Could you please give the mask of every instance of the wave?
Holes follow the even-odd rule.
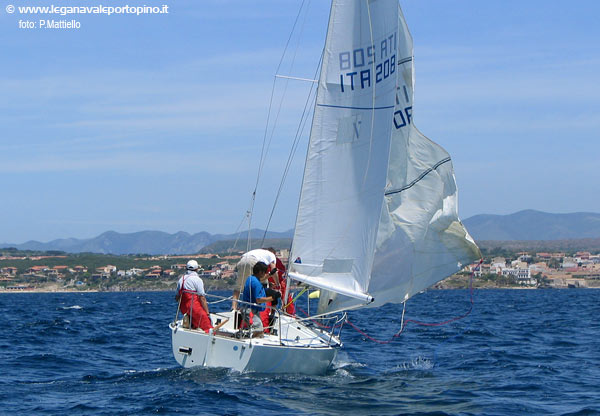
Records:
[[[419,356],[407,362],[402,363],[396,366],[396,370],[406,371],[410,371],[414,370],[421,371],[425,371],[433,369],[435,366],[435,360],[428,358]]]
[[[326,374],[318,376],[251,374],[226,369],[182,368],[174,362],[168,327],[176,307],[169,293],[139,293],[40,294],[34,309],[29,296],[4,297],[0,309],[0,350],[3,360],[0,388],[0,414],[199,414],[321,414],[486,414],[509,415],[526,413],[584,415],[598,414],[597,381],[600,377],[600,358],[596,353],[600,327],[597,323],[599,291],[553,291],[551,300],[536,291],[478,291],[474,313],[460,324],[429,328],[409,326],[394,343],[382,345],[363,340],[355,332],[345,331],[342,336],[345,345]],[[459,292],[437,291],[420,294],[411,300],[408,318],[432,318],[453,313]],[[351,320],[369,324],[370,331],[382,333],[393,326],[389,321],[380,324],[382,312],[395,317],[402,308],[393,305],[348,314]],[[518,306],[512,309],[498,306],[511,303]],[[564,316],[577,318],[566,322]]]
[[[83,307],[79,305],[71,305],[73,306],[63,307],[62,307],[58,309],[67,310],[79,310],[83,309]]]

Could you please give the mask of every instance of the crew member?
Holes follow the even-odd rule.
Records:
[[[283,298],[285,296],[286,288],[286,280],[284,277],[286,270],[286,268],[282,261],[277,257],[276,259],[277,276],[269,276],[269,287],[278,290],[281,295],[282,303],[282,308],[287,305],[284,311],[290,315],[295,315],[295,306],[292,301],[292,297],[291,293],[288,293],[288,298],[285,302]],[[271,248],[266,249],[276,256],[276,252],[274,248],[270,247]]]
[[[268,270],[272,270],[276,268],[276,258],[274,254],[267,250],[263,249],[256,249],[248,252],[243,255],[237,265],[237,277],[236,284],[233,291],[233,309],[236,309],[236,301],[239,297],[240,292],[246,281],[247,277],[252,274],[254,265],[261,262],[267,265]]]
[[[252,274],[246,279],[242,294],[241,300],[245,302],[242,306],[243,321],[250,325],[255,337],[262,337],[264,328],[260,318],[259,313],[265,309],[264,303],[273,301],[272,297],[266,295],[265,290],[261,282],[266,282],[268,266],[262,262],[257,262],[253,267]]]
[[[176,301],[180,302],[180,308],[181,312],[191,317],[191,329],[201,328],[207,334],[212,327],[208,305],[206,300],[203,282],[197,273],[199,266],[196,260],[189,260],[186,266],[187,272],[181,276],[178,282],[177,289]]]
[[[279,284],[278,269],[273,269],[268,271],[263,281],[261,281],[267,297],[271,297],[273,301],[267,303],[268,308],[266,308],[260,312],[260,318],[263,324],[265,334],[266,333],[270,333],[274,321],[275,311],[273,308],[276,308],[278,304],[278,300],[282,298],[279,288]]]

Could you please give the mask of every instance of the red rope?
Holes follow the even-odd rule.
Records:
[[[346,322],[358,332],[366,338],[374,342],[381,344],[387,344],[392,342],[396,338],[400,336],[406,327],[406,323],[413,323],[422,326],[440,326],[444,325],[463,319],[469,315],[472,311],[474,305],[473,298],[473,279],[474,273],[481,265],[484,259],[481,259],[478,265],[474,269],[471,274],[469,282],[470,296],[470,306],[468,311],[464,314],[460,316],[441,322],[433,323],[423,322],[415,320],[410,319],[404,320],[404,324],[399,331],[395,334],[388,340],[383,341],[374,338],[370,336],[348,320]]]

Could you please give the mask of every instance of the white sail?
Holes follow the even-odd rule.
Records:
[[[372,307],[389,302],[402,302],[421,290],[450,275],[480,256],[479,250],[458,219],[456,185],[451,161],[446,151],[420,133],[412,122],[413,77],[412,40],[396,0],[379,1],[334,1],[326,45],[326,51],[305,174],[292,254],[292,258],[300,257],[302,264],[292,266],[292,277],[327,290],[321,294],[320,311],[334,310],[372,301]],[[363,110],[323,111],[321,104],[335,102],[341,107],[367,107],[364,89],[348,92],[339,85],[340,76],[336,61],[342,62],[341,51],[365,49],[364,44],[383,47],[383,39],[394,47],[393,55],[375,57],[376,72],[384,57],[394,62],[395,70],[390,69],[388,78],[369,87],[368,91],[375,99],[377,111]],[[339,136],[348,118],[361,120],[360,135],[350,143],[340,143]],[[373,125],[368,125],[369,153],[363,138],[365,116],[372,116]],[[365,39],[364,26],[380,30],[372,43]],[[338,47],[337,37],[355,39],[356,45]],[[390,97],[389,88],[393,82],[393,111],[388,110]]]
[[[400,10],[399,58],[399,83],[393,122],[393,128],[385,203],[380,222],[376,255],[368,292],[375,298],[374,306],[389,302],[401,302],[450,275],[459,271],[466,265],[481,257],[479,250],[458,218],[458,193],[450,156],[445,150],[419,132],[412,122],[412,112],[414,84],[412,39]]]
[[[332,5],[307,158],[291,255],[293,259],[300,258],[302,264],[293,264],[290,274],[294,279],[368,301],[367,289],[375,251],[377,231],[386,183],[387,169],[396,86],[397,12],[397,0],[358,1],[354,0],[334,0]]]

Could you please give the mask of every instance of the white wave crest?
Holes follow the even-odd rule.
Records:
[[[435,363],[432,359],[424,357],[420,357],[413,358],[410,362],[405,362],[397,366],[397,369],[406,371],[413,370],[430,370],[434,368]]]

